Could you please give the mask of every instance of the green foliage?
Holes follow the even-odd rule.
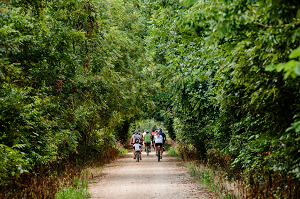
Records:
[[[197,165],[193,163],[189,163],[188,166],[190,170],[192,175],[196,177],[203,185],[214,193],[218,194],[219,198],[227,198],[229,199],[233,198],[237,198],[237,196],[230,189],[228,185],[231,182],[226,181],[224,182],[222,178],[219,177],[220,174],[213,170],[207,167],[201,165]]]
[[[73,184],[69,186],[67,186],[61,189],[55,194],[55,198],[58,199],[79,199],[90,198],[90,195],[88,191],[88,181],[86,180],[82,180],[74,177]]]
[[[206,151],[214,149],[231,158],[231,162],[236,170],[244,171],[247,175],[245,179],[255,194],[259,193],[259,186],[264,189],[277,183],[283,186],[288,182],[290,178],[295,179],[295,188],[299,182],[298,166],[299,162],[298,152],[299,148],[298,140],[299,134],[293,130],[298,129],[299,101],[299,80],[297,76],[299,51],[299,30],[300,26],[299,5],[296,1],[253,1],[249,0],[227,1],[211,1],[199,0],[197,1],[183,1],[176,4],[162,6],[153,12],[147,40],[149,57],[151,56],[161,86],[156,98],[163,120],[172,121],[169,125],[173,126],[174,138],[185,147],[192,144],[198,157],[202,159],[211,158]],[[275,70],[284,71],[286,76],[283,80],[281,73],[265,72]],[[281,189],[282,196],[289,194],[287,190]],[[290,75],[296,79],[287,79]],[[297,195],[296,188],[292,194]],[[280,176],[285,176],[283,182]],[[267,177],[269,182],[263,181]]]
[[[127,152],[128,154],[128,150],[124,148],[121,148],[120,152],[119,150],[118,156],[122,156],[126,154]]]
[[[21,145],[16,145],[12,148],[2,144],[0,144],[0,167],[1,165],[0,176],[1,180],[0,182],[0,186],[4,186],[10,184],[11,179],[15,179],[19,177],[22,173],[28,172],[28,169],[30,169],[30,161],[27,157],[26,159],[25,153],[19,151],[19,150],[13,148],[22,148],[25,146]]]
[[[230,159],[235,169],[247,173],[246,183],[256,182],[260,187],[271,187],[257,182],[266,177],[283,185],[292,179],[295,187],[299,181],[299,118],[299,49],[300,11],[299,3],[294,0],[281,0],[277,1],[253,0],[220,1],[192,0],[137,1],[107,0],[103,1],[85,0],[55,1],[0,1],[0,142],[11,154],[12,161],[16,158],[25,169],[28,160],[34,166],[64,159],[73,164],[86,163],[96,157],[106,157],[106,150],[111,152],[118,151],[113,144],[118,140],[125,142],[135,127],[151,130],[163,125],[154,122],[151,118],[164,123],[165,131],[193,156],[206,161],[210,158],[209,151],[216,150]],[[284,181],[278,181],[283,175]],[[282,79],[282,71],[286,75]]]
[[[147,119],[145,120],[137,121],[136,123],[136,127],[142,131],[143,132],[145,130],[149,130],[150,134],[153,130],[157,130],[158,128],[162,128],[164,132],[164,127],[163,127],[161,122],[158,122],[153,119]],[[133,132],[132,130],[131,132]]]
[[[17,147],[10,150],[10,159],[2,166],[7,169],[11,166],[10,174],[6,174],[5,180],[15,177],[16,181],[29,161],[36,170],[50,164],[61,164],[65,161],[71,165],[87,164],[100,157],[105,159],[117,154],[116,141],[120,140],[124,142],[128,139],[128,130],[131,122],[137,118],[147,109],[153,107],[149,98],[148,86],[154,91],[155,87],[142,80],[146,78],[146,73],[142,70],[151,63],[144,57],[145,47],[143,39],[146,33],[145,28],[147,22],[141,13],[148,10],[143,10],[133,1],[109,0],[109,1],[80,0],[64,1],[0,1],[0,144],[8,148]],[[7,190],[12,187],[7,187],[3,184],[0,189]],[[13,177],[11,172],[15,172]]]
[[[291,77],[295,78],[300,75],[300,62],[295,60],[298,57],[300,57],[300,47],[296,48],[298,49],[293,50],[289,56],[289,57],[291,60],[286,63],[282,63],[275,65],[269,65],[266,69],[267,71],[271,71],[276,70],[277,72],[281,72],[282,70],[285,72],[284,79],[286,79],[290,76],[293,76]]]
[[[172,147],[167,151],[169,155],[175,156],[179,156],[179,154],[177,153],[175,148]]]

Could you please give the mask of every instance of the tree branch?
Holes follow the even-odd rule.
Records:
[[[273,28],[275,26],[269,26],[261,23],[255,22],[254,23],[254,24],[269,28]],[[286,27],[291,24],[285,24],[279,27]],[[299,25],[300,24],[300,20],[294,23],[296,24],[293,25]]]
[[[264,24],[256,22],[253,23],[257,25],[258,25],[269,28],[273,28],[273,26],[264,25]]]

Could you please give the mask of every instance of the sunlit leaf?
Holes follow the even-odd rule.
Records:
[[[289,56],[290,59],[292,59],[300,56],[300,48],[296,48],[298,49],[293,50]]]

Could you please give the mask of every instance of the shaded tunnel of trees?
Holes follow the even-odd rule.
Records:
[[[0,169],[0,196],[9,198],[27,196],[53,197],[55,193],[55,179],[71,167],[75,172],[86,165],[101,164],[117,156],[119,143],[124,144],[132,133],[136,122],[152,119],[163,123],[165,132],[177,143],[178,149],[186,159],[197,160],[222,168],[230,179],[240,179],[243,172],[243,178],[254,198],[259,197],[299,198],[300,192],[300,119],[300,78],[300,5],[298,0],[197,0],[70,0],[10,1],[0,1]],[[45,177],[49,180],[48,187],[34,189],[32,185]]]

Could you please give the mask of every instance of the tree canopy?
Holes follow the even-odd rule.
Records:
[[[169,132],[180,143],[187,145],[192,144],[196,150],[197,157],[212,159],[216,150],[222,154],[223,161],[229,157],[232,167],[235,176],[244,175],[249,186],[256,193],[269,187],[277,190],[288,186],[291,178],[298,179],[291,189],[296,189],[300,176],[299,169],[299,82],[298,71],[299,67],[300,11],[299,3],[293,0],[287,1],[240,0],[234,1],[205,0],[191,1],[162,1],[161,7],[153,12],[148,32],[147,45],[150,55],[155,63],[163,90],[159,99],[163,107],[161,112],[166,120],[172,122],[169,126]],[[261,179],[269,179],[268,183]],[[273,191],[280,196],[285,196]]]
[[[12,178],[17,178],[37,165],[63,160],[77,164],[92,162],[95,157],[105,157],[105,150],[114,148],[116,141],[126,142],[135,122],[144,120],[143,126],[154,126],[153,119],[164,123],[169,136],[182,147],[192,148],[193,157],[208,162],[220,155],[219,165],[225,163],[229,178],[240,178],[242,173],[251,190],[257,193],[268,190],[260,195],[284,197],[288,194],[292,197],[299,194],[300,166],[299,146],[300,128],[299,112],[300,38],[300,5],[298,0],[182,0],[103,0],[33,1],[0,1],[0,141],[1,187],[10,186]]]

